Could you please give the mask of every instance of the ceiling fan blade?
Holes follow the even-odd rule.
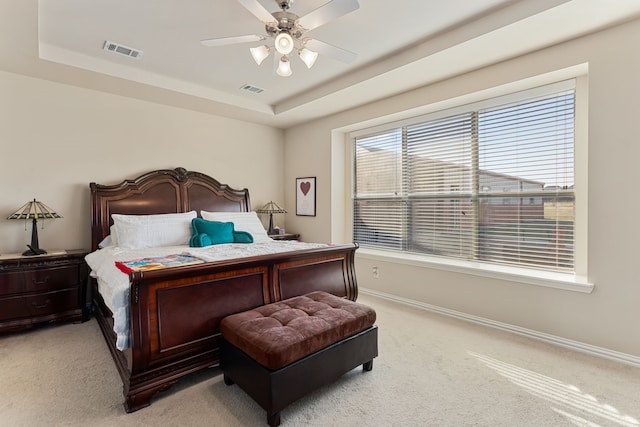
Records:
[[[353,11],[358,9],[359,5],[357,0],[333,0],[301,17],[296,21],[297,25],[305,29],[305,31],[309,31]]]
[[[262,22],[267,23],[277,22],[273,15],[266,9],[256,0],[236,0]]]
[[[357,54],[352,52],[329,44],[315,39],[307,39],[305,42],[305,47],[322,55],[325,55],[346,63],[351,63],[357,58]]]
[[[239,36],[220,38],[207,39],[201,40],[202,44],[209,47],[222,46],[226,45],[242,43],[258,41],[265,40],[266,38],[265,36],[253,35],[245,35],[243,36]]]

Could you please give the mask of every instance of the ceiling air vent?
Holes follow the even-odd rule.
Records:
[[[248,84],[245,84],[239,89],[254,93],[256,93],[256,94],[264,92],[264,89]]]
[[[120,44],[109,41],[105,41],[103,49],[111,52],[130,57],[135,59],[139,59],[143,53],[141,50],[137,50]]]

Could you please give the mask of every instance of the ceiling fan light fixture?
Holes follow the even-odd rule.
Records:
[[[294,13],[288,11],[295,0],[274,0],[282,10],[270,13],[262,4],[268,0],[235,0],[263,23],[266,35],[246,35],[199,40],[205,46],[222,46],[239,43],[264,41],[268,38],[274,39],[275,45],[271,44],[250,48],[250,52],[255,62],[260,66],[273,50],[274,56],[273,64],[277,75],[286,77],[292,75],[290,60],[295,49],[299,58],[309,69],[313,67],[319,54],[326,55],[346,63],[350,63],[356,59],[356,54],[313,38],[305,38],[305,33],[354,11],[359,8],[358,0],[324,0],[325,4],[315,9],[301,17]]]
[[[268,57],[270,52],[270,48],[265,45],[260,46],[251,48],[250,49],[251,54],[255,62],[259,65]]]
[[[289,34],[285,32],[281,32],[275,39],[275,47],[278,52],[283,55],[288,55],[292,51],[294,47],[294,43],[293,38]]]
[[[298,51],[298,54],[300,58],[305,64],[309,69],[313,66],[318,56],[318,53],[310,50],[306,48],[303,48]]]
[[[285,77],[291,76],[292,74],[292,70],[290,65],[289,58],[285,55],[281,57],[276,73],[280,76]]]

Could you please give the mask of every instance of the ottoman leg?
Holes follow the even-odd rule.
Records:
[[[278,411],[274,413],[267,413],[267,421],[269,426],[272,427],[276,427],[280,425],[281,419],[281,413],[282,412]]]
[[[234,381],[225,374],[223,376],[223,380],[225,384],[225,385],[229,386],[234,384]]]

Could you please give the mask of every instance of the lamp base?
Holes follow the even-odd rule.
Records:
[[[47,252],[44,250],[39,248],[38,236],[37,231],[37,221],[35,217],[32,220],[32,231],[31,244],[27,244],[27,247],[30,249],[22,253],[23,256],[30,256],[46,254]]]
[[[269,227],[267,232],[269,236],[270,235],[277,234],[274,228],[273,221],[273,213],[270,213],[269,216]]]
[[[26,245],[30,248],[29,249],[21,254],[24,256],[32,256],[45,254],[47,253],[46,250],[41,249],[36,247],[34,249],[34,247],[30,245]]]

